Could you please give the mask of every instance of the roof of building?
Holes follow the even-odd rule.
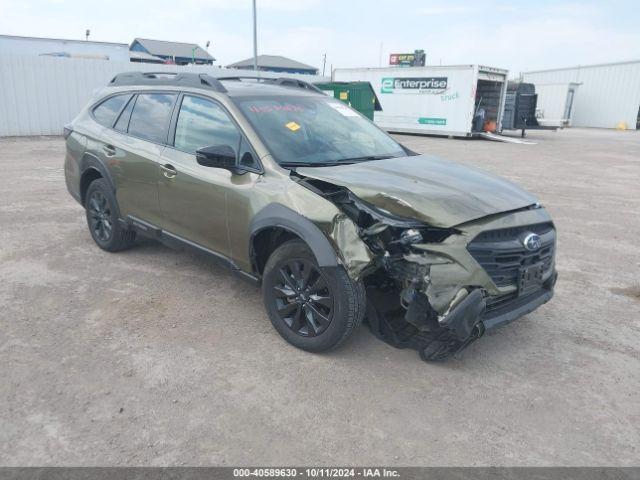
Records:
[[[129,51],[129,55],[131,59],[142,60],[152,61],[159,62],[163,63],[165,60],[159,57],[140,51],[131,51],[133,50]]]
[[[301,70],[313,70],[317,72],[318,68],[290,59],[282,56],[274,55],[258,55],[257,59],[258,67],[266,67]],[[229,68],[253,67],[253,57],[228,65]]]
[[[139,38],[135,38],[132,44],[137,42],[143,46],[151,55],[160,56],[190,58],[194,55],[196,59],[203,60],[208,60],[215,61],[215,58],[199,46],[196,44],[188,43],[146,39]],[[195,47],[195,52],[192,51]]]
[[[0,34],[0,38],[3,38],[19,40],[40,41],[51,41],[62,42],[69,43],[67,42],[86,44],[94,44],[129,47],[126,43],[108,42],[98,41],[79,39],[61,39],[57,38],[37,37],[18,36],[12,35],[8,35]]]
[[[585,69],[592,68],[615,66],[640,63],[640,59],[635,60],[631,60],[605,63],[585,65],[577,65],[565,67],[553,68],[541,70],[526,71],[521,73],[525,74],[542,73],[558,71],[567,70]]]

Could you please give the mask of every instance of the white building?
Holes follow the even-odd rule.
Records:
[[[117,61],[129,61],[129,45],[122,43],[99,42],[87,40],[71,40],[47,38],[27,37],[4,35],[0,35],[0,55],[27,56],[45,56],[94,59]]]
[[[640,120],[640,60],[633,61],[525,72],[521,75],[524,82],[533,83],[539,96],[538,105],[548,104],[554,100],[544,98],[545,93],[559,90],[553,86],[565,86],[577,83],[571,106],[571,125],[579,127],[621,128],[636,129]],[[568,99],[562,98],[557,101],[563,104],[558,109],[565,109]]]

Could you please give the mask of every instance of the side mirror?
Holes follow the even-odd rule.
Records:
[[[222,168],[230,171],[235,174],[240,174],[245,172],[236,162],[236,152],[230,145],[214,145],[200,148],[196,152],[196,159],[199,164],[207,167]]]

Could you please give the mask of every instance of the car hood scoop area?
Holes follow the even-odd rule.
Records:
[[[536,198],[513,183],[478,169],[461,165],[432,156],[419,155],[328,167],[303,167],[295,169],[298,174],[347,188],[361,199],[393,215],[422,221],[436,227],[448,228],[490,215],[524,208],[537,203]]]

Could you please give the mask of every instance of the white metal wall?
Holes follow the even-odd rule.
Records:
[[[587,127],[616,128],[620,122],[624,122],[628,129],[635,129],[640,105],[640,61],[580,67],[523,73],[523,81],[538,85],[566,83],[573,82],[580,83],[575,95],[572,122],[572,126]]]
[[[102,55],[113,61],[129,61],[129,44],[124,44],[78,40],[69,40],[42,38],[23,37],[0,35],[0,55],[32,56],[45,55],[50,56],[55,53],[67,53],[73,55],[90,55]]]
[[[84,105],[90,100],[94,93],[105,86],[118,73],[129,71],[177,71],[207,73],[213,76],[251,75],[251,72],[228,69],[211,66],[191,66],[181,67],[165,65],[69,58],[4,56],[0,55],[0,136],[53,135],[60,135],[65,124],[72,120]],[[298,78],[307,81],[330,81],[327,77],[306,75],[274,74],[267,72],[259,72],[262,77],[279,77],[284,76]]]

